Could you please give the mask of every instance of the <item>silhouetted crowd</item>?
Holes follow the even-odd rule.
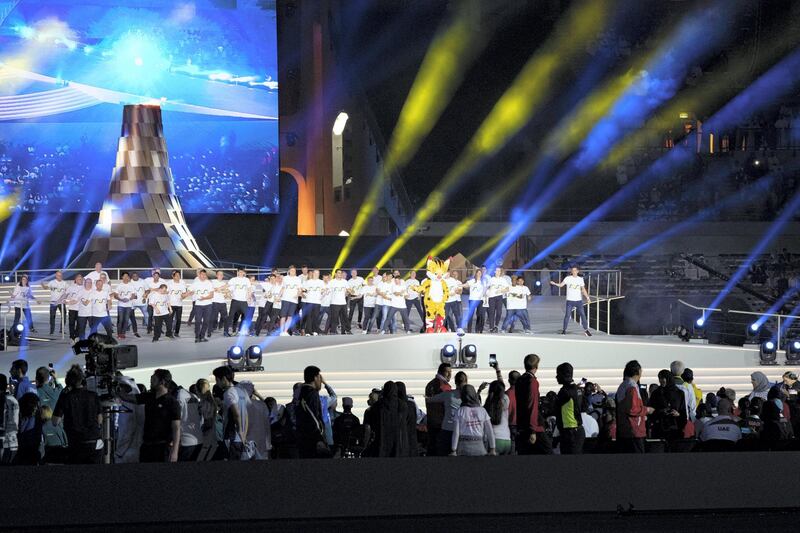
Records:
[[[564,362],[555,369],[560,390],[541,395],[538,378],[540,356],[531,353],[523,359],[523,372],[510,371],[506,381],[495,361],[496,380],[473,387],[465,371],[455,372],[446,362],[440,365],[434,378],[426,385],[424,403],[416,401],[403,382],[387,381],[381,388],[372,389],[362,421],[352,412],[353,398],[340,398],[315,365],[304,369],[303,382],[294,385],[291,402],[280,406],[273,397],[263,397],[250,381],[236,381],[233,369],[224,365],[213,370],[214,383],[201,378],[187,389],[177,385],[167,369],[154,370],[148,388],[121,374],[110,385],[74,364],[61,385],[53,368],[37,368],[33,382],[27,377],[28,367],[26,360],[13,361],[9,378],[0,373],[0,443],[2,464],[101,463],[284,459],[288,458],[454,456],[715,451],[799,450],[800,410],[797,397],[800,386],[795,372],[787,372],[774,384],[763,372],[752,373],[752,390],[740,397],[729,387],[705,395],[694,383],[693,372],[678,361],[658,373],[658,384],[641,385],[642,368],[636,360],[626,364],[620,386],[610,394],[585,379],[576,382],[572,365]]]

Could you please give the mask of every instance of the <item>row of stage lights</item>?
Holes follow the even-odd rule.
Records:
[[[234,345],[227,350],[227,365],[236,372],[259,371],[263,371],[262,360],[262,348],[258,345],[252,345],[246,349],[238,345]]]
[[[777,365],[777,353],[779,348],[770,331],[766,330],[762,324],[758,322],[754,322],[747,327],[745,334],[746,344],[759,344],[759,359],[761,365]],[[785,364],[796,364],[800,363],[800,340],[796,339],[789,339],[785,345]],[[694,338],[704,338],[704,330],[707,323],[703,316],[695,320]],[[678,327],[677,336],[685,342],[689,342],[693,335],[686,327]]]

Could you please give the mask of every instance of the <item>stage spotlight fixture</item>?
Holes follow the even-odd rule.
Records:
[[[760,341],[762,334],[762,325],[757,322],[750,324],[747,328],[745,337],[746,337],[745,343],[749,344],[756,344]]]
[[[477,368],[477,362],[478,352],[477,347],[473,344],[468,344],[463,346],[461,350],[460,357],[461,366],[468,368]]]
[[[796,339],[791,339],[786,343],[785,354],[785,364],[790,364],[795,365],[800,363],[800,340]]]
[[[451,366],[455,366],[458,358],[458,352],[456,348],[453,344],[447,344],[443,346],[440,352],[440,358],[442,363],[447,363],[451,365]]]
[[[772,340],[765,340],[760,346],[759,352],[760,364],[763,365],[773,365],[777,364],[777,348],[776,343]]]
[[[4,274],[4,281],[6,281],[6,282],[11,280],[11,279],[10,275],[6,274],[5,276]]]
[[[691,335],[689,331],[686,327],[682,326],[679,326],[676,331],[676,335],[681,341],[685,342],[689,342]]]
[[[229,348],[227,354],[227,365],[235,371],[243,370],[245,366],[244,361],[244,351],[241,346],[236,345]]]
[[[263,371],[264,369],[262,365],[262,348],[258,345],[252,345],[246,350],[245,357],[245,370],[250,371]]]
[[[705,320],[702,316],[695,321],[695,328],[698,329],[703,329],[705,326],[706,321]]]

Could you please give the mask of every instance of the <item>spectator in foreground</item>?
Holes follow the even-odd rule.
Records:
[[[43,442],[42,435],[42,423],[39,412],[39,398],[37,394],[28,392],[19,399],[19,417],[18,440],[18,448],[15,463],[23,465],[38,465],[42,459],[41,450]]]
[[[248,381],[244,381],[238,385],[247,395],[250,401],[247,406],[248,410],[248,427],[247,440],[255,445],[255,454],[254,459],[261,460],[268,460],[272,448],[271,441],[271,430],[269,409],[263,399],[256,390],[252,382]]]
[[[144,406],[143,442],[140,448],[140,462],[178,462],[181,440],[181,410],[179,402],[173,395],[169,394],[169,388],[172,382],[172,377],[170,371],[163,369],[156,369],[151,376],[150,390],[133,397],[136,403]]]
[[[517,453],[521,455],[538,454],[552,454],[552,440],[550,435],[546,433],[539,412],[539,384],[536,375],[541,358],[535,354],[527,354],[523,361],[525,372],[517,381],[515,386],[517,422]]]
[[[479,397],[473,386],[466,384],[461,389],[461,403],[454,420],[451,442],[451,450],[450,455],[471,456],[482,456],[487,455],[487,445],[488,447],[488,455],[496,455],[496,443],[491,420],[485,408],[480,405]]]
[[[462,371],[458,371],[455,376],[456,389],[439,393],[430,400],[430,405],[442,404],[444,411],[443,419],[436,446],[436,453],[440,456],[447,456],[451,450],[452,434],[457,413],[461,405],[461,388],[466,385],[468,381],[467,374]]]
[[[18,402],[14,396],[8,392],[8,380],[6,375],[0,373],[0,464],[10,464],[14,461],[18,448],[18,442],[17,435],[19,420],[19,406]]]
[[[40,416],[42,423],[42,433],[44,444],[44,453],[43,462],[50,464],[63,464],[66,459],[66,452],[68,443],[67,438],[62,426],[55,426],[52,422],[52,408],[43,404],[40,408]]]
[[[659,372],[658,377],[660,386],[656,389],[650,399],[650,406],[654,410],[651,418],[652,434],[653,438],[663,439],[667,441],[668,448],[674,445],[679,440],[683,438],[683,432],[687,422],[685,398],[685,389],[675,384],[673,371],[664,369]]]
[[[22,358],[17,360],[13,361],[10,370],[10,381],[14,388],[14,395],[18,402],[25,393],[37,393],[35,385],[31,382],[27,376],[28,368],[28,362]]]
[[[359,445],[361,434],[361,423],[357,416],[352,413],[353,401],[351,397],[344,397],[342,400],[343,413],[334,420],[333,427],[333,432],[334,444],[340,452],[340,457],[350,457],[354,454]]]
[[[409,457],[414,457],[419,456],[419,451],[417,435],[417,410],[415,402],[408,397],[407,390],[405,382],[396,382],[398,393],[399,402],[404,402],[407,406],[405,419],[405,423],[408,445],[407,449]]]
[[[175,396],[180,408],[180,417],[181,427],[180,446],[178,460],[182,462],[192,462],[197,461],[202,445],[202,427],[203,421],[200,400],[197,395],[182,387],[179,387]]]
[[[556,370],[556,380],[562,386],[557,395],[556,412],[556,423],[560,437],[560,451],[561,455],[582,454],[585,435],[582,425],[581,402],[578,392],[578,388],[573,379],[573,366],[568,363],[561,363]]]
[[[388,380],[384,385],[380,399],[369,411],[368,417],[365,413],[365,432],[369,440],[365,451],[369,456],[380,457],[399,457],[408,456],[408,437],[406,421],[408,406],[406,402],[400,402],[396,383]]]
[[[508,415],[508,419],[510,431],[510,436],[513,454],[515,446],[517,431],[516,399],[515,385],[520,376],[519,372],[515,370],[509,372],[508,377],[509,386],[506,391],[506,395],[509,401]]]
[[[640,394],[639,383],[642,371],[641,365],[635,359],[627,363],[623,372],[623,380],[618,389],[615,396],[616,404],[616,436],[618,451],[625,453],[645,453],[645,439],[647,434],[646,421],[647,414],[652,413],[652,408],[645,407]]]
[[[672,374],[674,385],[684,394],[684,405],[687,420],[693,422],[696,415],[697,402],[695,392],[692,386],[684,381],[682,377],[681,377],[685,370],[685,364],[681,361],[673,361],[670,366],[670,370]]]
[[[491,420],[493,433],[495,438],[495,447],[497,455],[510,455],[512,451],[511,431],[509,424],[509,410],[510,400],[504,389],[504,383],[499,380],[495,380],[490,384],[486,402],[484,406]]]
[[[247,436],[249,419],[248,414],[249,397],[246,392],[235,384],[233,371],[229,366],[225,365],[216,368],[213,372],[216,382],[216,386],[222,390],[222,423],[223,441],[227,450],[224,457],[230,460],[238,460],[249,459],[253,450],[247,448],[248,444]]]
[[[73,365],[65,376],[65,382],[67,389],[60,395],[53,413],[52,424],[58,427],[62,422],[68,441],[67,462],[71,464],[97,464],[103,461],[103,448],[101,439],[102,411],[99,399],[96,393],[89,391],[85,388],[85,379],[82,369],[77,365]]]
[[[694,378],[692,369],[689,368],[685,368],[681,375],[681,378],[691,391],[693,391],[695,398],[695,405],[698,406],[702,403],[703,397],[702,390],[694,384]]]
[[[39,395],[41,407],[48,407],[52,410],[56,404],[63,387],[58,383],[54,369],[45,367],[38,367],[35,378],[37,393]]]
[[[319,368],[315,366],[309,366],[304,369],[304,382],[299,390],[298,405],[296,412],[296,431],[297,445],[300,458],[326,457],[330,455],[325,439],[319,391],[322,387],[322,376]]]
[[[770,387],[769,381],[766,375],[763,372],[757,371],[751,374],[751,381],[753,389],[747,398],[751,400],[756,397],[766,400]]]
[[[437,455],[437,445],[442,427],[445,413],[445,406],[440,402],[431,402],[431,399],[438,394],[452,390],[449,383],[452,372],[451,365],[447,363],[441,363],[438,368],[436,376],[425,386],[425,394],[427,417],[427,428],[428,432],[427,453],[428,457]]]
[[[738,441],[743,437],[739,425],[739,419],[733,416],[733,407],[731,402],[726,398],[722,398],[718,404],[718,416],[705,422],[700,433],[699,440],[704,443],[703,451],[732,451]]]

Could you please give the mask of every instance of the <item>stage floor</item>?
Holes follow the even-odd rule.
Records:
[[[179,385],[187,386],[200,377],[208,377],[214,367],[224,363],[227,349],[236,343],[246,347],[255,344],[263,346],[265,372],[239,373],[237,380],[251,380],[263,396],[274,396],[281,404],[290,401],[293,384],[302,380],[302,368],[311,364],[319,366],[328,382],[340,397],[349,396],[354,399],[354,412],[360,415],[365,408],[369,391],[391,379],[405,382],[410,394],[421,400],[425,385],[435,374],[441,347],[448,343],[458,344],[456,334],[364,335],[354,327],[354,334],[310,337],[251,337],[227,338],[215,333],[208,343],[194,344],[193,329],[183,324],[184,337],[174,340],[163,338],[155,344],[148,338],[128,338],[125,342],[139,346],[139,367],[125,372],[139,382],[148,383],[153,369],[161,367],[170,369]],[[574,364],[576,380],[585,377],[611,394],[621,381],[622,369],[628,360],[638,359],[644,368],[643,383],[655,383],[657,372],[678,358],[694,370],[696,384],[706,392],[732,386],[740,396],[750,390],[750,373],[762,369],[771,380],[779,380],[786,366],[759,367],[757,346],[734,347],[680,342],[676,337],[615,336],[598,333],[588,339],[574,322],[567,335],[560,335],[563,299],[540,296],[530,307],[535,334],[466,334],[462,344],[475,344],[478,350],[478,368],[466,370],[471,384],[494,380],[494,371],[488,367],[488,355],[495,352],[505,376],[511,369],[522,370],[522,358],[529,353],[537,353],[543,358],[538,375],[543,392],[557,389],[555,367],[566,360]],[[61,376],[71,364],[84,362],[73,354],[69,342],[58,337],[46,342],[33,342],[27,347],[10,349],[5,355],[7,364],[19,357],[26,357],[32,370],[52,362]],[[33,321],[42,329],[47,317],[36,316]],[[419,320],[413,324],[419,330]]]

